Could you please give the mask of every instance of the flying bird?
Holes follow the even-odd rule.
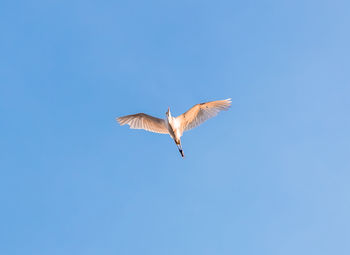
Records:
[[[151,116],[144,113],[139,113],[131,115],[128,115],[116,118],[120,125],[128,124],[131,129],[143,129],[151,132],[165,134],[169,134],[175,142],[182,157],[184,156],[180,139],[184,132],[194,128],[198,126],[210,118],[216,116],[219,112],[224,110],[228,110],[231,105],[231,99],[227,99],[225,100],[220,100],[197,104],[184,113],[177,117],[171,116],[170,108],[167,110],[165,119],[162,119]]]

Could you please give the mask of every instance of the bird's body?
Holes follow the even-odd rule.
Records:
[[[165,122],[170,135],[175,141],[176,143],[180,143],[180,138],[182,135],[182,133],[180,129],[180,125],[179,120],[171,116],[165,119]]]
[[[184,157],[184,155],[181,144],[181,140],[180,139],[182,135],[181,124],[179,120],[178,119],[171,116],[167,116],[167,117],[165,120],[166,125],[169,132],[169,134],[175,142],[176,144],[177,145],[182,157]]]
[[[144,129],[151,132],[166,134],[169,134],[176,144],[177,145],[182,157],[184,157],[184,155],[181,144],[181,137],[184,131],[186,131],[198,126],[208,119],[217,115],[217,113],[223,110],[228,110],[231,104],[231,99],[227,99],[225,100],[221,100],[198,104],[194,106],[186,112],[180,116],[176,117],[171,116],[170,107],[166,113],[166,119],[161,119],[142,113],[135,114],[133,115],[129,115],[117,118],[117,121],[122,125],[128,124],[133,129]]]

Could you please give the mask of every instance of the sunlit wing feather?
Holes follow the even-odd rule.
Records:
[[[167,128],[164,120],[142,113],[137,113],[139,114],[129,115],[117,118],[117,120],[121,126],[122,125],[128,124],[129,125],[131,129],[143,129],[152,132],[157,133],[168,134],[168,130]]]
[[[220,100],[214,101],[198,104],[194,106],[190,109],[181,115],[176,118],[176,119],[180,121],[180,125],[182,128],[182,132],[185,131],[189,130],[198,126],[210,118],[216,116],[219,112],[224,110],[228,110],[231,105],[231,99],[227,99],[225,100]]]

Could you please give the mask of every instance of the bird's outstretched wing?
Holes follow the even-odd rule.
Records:
[[[142,113],[137,113],[139,114],[129,115],[117,118],[117,120],[121,126],[122,125],[128,124],[129,125],[131,129],[143,129],[148,131],[157,133],[168,134],[168,130],[167,128],[164,120]]]
[[[196,127],[198,126],[210,118],[211,118],[217,115],[220,111],[224,110],[228,110],[231,105],[231,99],[227,99],[225,100],[220,100],[214,101],[198,104],[194,106],[190,109],[181,115],[176,118],[180,123],[181,128],[182,126],[182,131],[186,131]]]

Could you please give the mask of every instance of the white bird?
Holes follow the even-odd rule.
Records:
[[[177,117],[171,116],[170,107],[166,113],[166,118],[164,119],[157,118],[143,113],[128,115],[122,117],[116,118],[120,125],[128,124],[131,129],[143,129],[152,132],[164,134],[169,134],[176,144],[182,157],[184,157],[180,139],[184,131],[187,131],[198,126],[207,120],[217,115],[220,111],[224,110],[228,110],[231,105],[231,99],[227,99],[225,100],[220,100],[197,104],[190,109],[184,113]]]

